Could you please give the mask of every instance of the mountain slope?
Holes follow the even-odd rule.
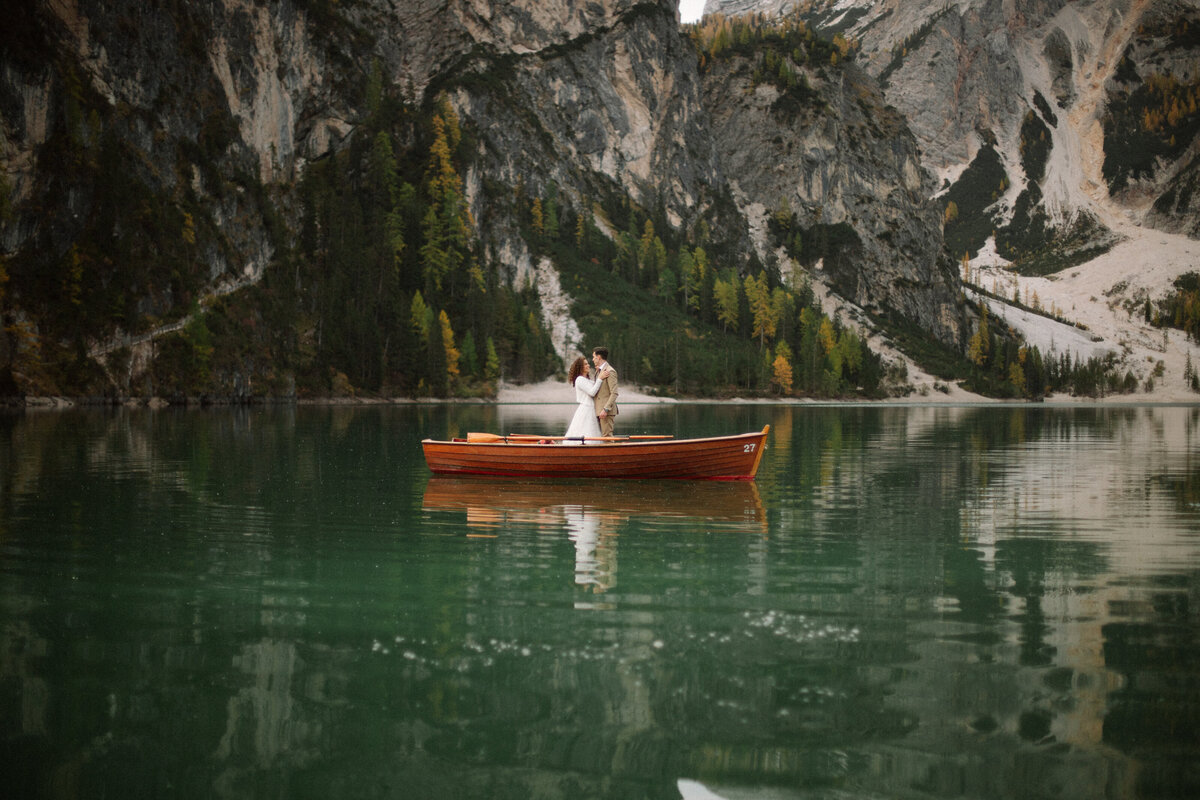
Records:
[[[935,247],[938,211],[920,174],[912,138],[883,107],[872,79],[825,57],[806,70],[818,103],[799,121],[764,95],[751,117],[776,134],[742,148],[729,118],[714,130],[714,116],[736,108],[746,84],[749,56],[708,73],[678,21],[673,0],[516,0],[503,6],[471,0],[397,4],[382,0],[160,2],[20,3],[0,34],[0,152],[6,189],[0,222],[4,275],[0,275],[0,394],[236,396],[342,393],[487,393],[499,378],[540,378],[595,336],[619,338],[635,354],[625,375],[680,386],[682,348],[718,369],[713,351],[738,351],[725,372],[731,385],[766,393],[774,377],[759,351],[769,348],[764,305],[753,337],[747,278],[772,293],[791,277],[784,244],[756,233],[788,193],[807,253],[846,297],[878,316],[900,318],[951,348],[962,348],[966,322],[952,264]],[[576,297],[628,297],[625,324]],[[713,296],[718,274],[734,298],[718,321]],[[779,336],[801,345],[798,320],[788,318]],[[809,163],[819,163],[821,178],[794,190]],[[825,391],[843,391],[835,368]]]
[[[1088,0],[1015,5],[992,2],[871,2],[860,0],[797,3],[786,0],[709,0],[704,12],[797,14],[827,32],[839,31],[859,44],[857,62],[883,82],[886,97],[905,117],[920,145],[922,163],[939,176],[941,201],[951,207],[945,231],[947,246],[956,259],[968,253],[970,280],[998,295],[1032,297],[1103,338],[1103,349],[1120,354],[1143,386],[1163,359],[1166,373],[1156,378],[1154,397],[1194,398],[1183,385],[1184,366],[1198,355],[1182,333],[1152,327],[1128,309],[1168,295],[1181,275],[1195,270],[1195,243],[1181,236],[1197,233],[1200,216],[1193,204],[1200,124],[1194,97],[1200,72],[1200,10],[1194,2],[1134,0]],[[1066,336],[1047,333],[1053,324],[1029,324],[1030,341],[1062,347]],[[1082,345],[1076,354],[1096,351]]]
[[[768,40],[751,54],[733,53],[708,58],[703,72],[704,106],[710,118],[710,135],[762,260],[778,263],[785,272],[801,273],[800,261],[817,281],[827,282],[843,299],[882,318],[892,314],[920,321],[942,342],[960,342],[966,321],[958,303],[955,267],[940,250],[940,208],[928,200],[933,188],[921,167],[915,141],[899,116],[886,107],[875,83],[852,64],[834,69],[825,65],[830,54],[820,51],[796,68],[791,87],[766,80],[761,62],[777,49],[783,65],[795,42]]]

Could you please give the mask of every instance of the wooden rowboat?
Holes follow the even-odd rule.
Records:
[[[498,477],[560,477],[638,479],[727,480],[753,480],[759,466],[770,425],[759,432],[695,439],[675,439],[655,437],[630,438],[612,437],[591,442],[586,446],[562,446],[561,437],[541,437],[522,435],[469,434],[467,438],[448,441],[422,440],[427,465],[436,474],[483,475]]]

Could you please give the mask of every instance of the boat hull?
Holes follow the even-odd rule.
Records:
[[[497,477],[566,477],[628,479],[751,480],[755,477],[769,430],[767,425],[761,432],[697,439],[608,442],[584,446],[569,446],[522,441],[488,442],[423,440],[422,445],[427,464],[433,473],[443,475],[483,475]]]

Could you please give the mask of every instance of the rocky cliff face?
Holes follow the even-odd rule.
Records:
[[[871,77],[840,68],[818,82],[825,111],[800,117],[773,110],[768,90],[749,91],[735,64],[703,74],[671,0],[546,0],[410,2],[309,0],[119,3],[79,0],[18,5],[0,37],[0,152],[5,180],[0,236],[9,281],[0,301],[10,335],[0,337],[0,363],[37,345],[42,362],[74,363],[72,385],[96,385],[107,353],[132,349],[123,386],[153,357],[154,335],[183,327],[196,304],[258,284],[272,270],[286,275],[304,214],[300,185],[311,169],[353,146],[356,134],[374,111],[371,84],[378,73],[413,110],[447,96],[472,137],[463,185],[481,247],[517,285],[532,273],[533,262],[506,194],[519,185],[535,196],[553,190],[577,209],[611,197],[655,210],[683,237],[702,221],[721,244],[727,267],[779,257],[753,231],[785,199],[803,230],[843,227],[853,233],[823,261],[835,287],[858,305],[911,318],[946,343],[961,344],[963,320],[954,300],[956,279],[939,254],[938,210],[927,201],[933,190],[903,120],[885,110]],[[306,291],[298,276],[289,291]]]
[[[6,159],[16,209],[24,209],[38,192],[39,156],[55,130],[73,122],[46,118],[61,103],[52,95],[82,91],[121,116],[138,117],[116,130],[152,163],[147,179],[167,191],[187,175],[171,153],[180,139],[206,146],[206,127],[224,127],[220,160],[253,170],[264,183],[286,183],[302,172],[306,163],[331,154],[365,115],[363,92],[372,58],[381,60],[386,75],[415,103],[448,86],[461,112],[483,130],[478,171],[498,180],[573,183],[578,175],[607,181],[645,203],[662,191],[677,224],[703,193],[698,185],[719,183],[716,163],[704,137],[695,60],[678,33],[671,0],[613,0],[609,2],[440,2],[395,4],[366,1],[348,4],[335,16],[324,3],[256,3],[228,0],[204,5],[178,3],[147,10],[138,4],[68,3],[25,9],[17,30],[10,30],[4,98]],[[4,227],[6,249],[11,253],[28,241],[31,224]],[[57,65],[42,60],[47,45],[56,50]],[[87,138],[86,121],[78,121],[76,138]],[[64,67],[74,72],[69,83],[63,80]]]
[[[564,3],[558,14],[548,14],[542,4],[533,2],[517,16],[524,24],[512,31],[512,18],[495,16],[489,29],[481,18],[471,19],[474,45],[438,78],[452,89],[451,96],[459,113],[479,130],[479,148],[468,183],[476,188],[491,180],[508,186],[522,184],[539,194],[552,184],[576,205],[585,205],[606,196],[622,195],[645,207],[662,206],[672,227],[687,228],[708,213],[725,180],[701,102],[701,85],[694,53],[678,32],[672,3],[617,4],[595,19],[586,18],[576,4]],[[489,227],[483,234],[516,261],[514,273],[519,281],[526,272],[527,257],[513,232],[512,221],[487,212],[494,199],[477,190],[471,194],[476,217]],[[717,220],[724,235],[744,240],[736,218]],[[574,35],[567,35],[571,18],[576,20]]]
[[[511,185],[519,181],[542,188],[552,181],[580,199],[617,191],[644,205],[662,203],[671,226],[687,228],[706,217],[743,257],[752,247],[763,262],[777,260],[764,238],[751,235],[765,228],[767,212],[785,200],[797,213],[796,223],[805,228],[847,225],[855,231],[856,244],[836,249],[824,263],[836,290],[849,300],[878,314],[897,313],[920,323],[943,342],[957,342],[963,320],[955,296],[955,275],[940,251],[940,210],[927,200],[932,188],[903,120],[886,108],[873,80],[856,69],[830,70],[828,77],[811,76],[822,98],[820,112],[807,114],[778,107],[778,90],[750,87],[747,63],[735,61],[699,75],[694,52],[680,37],[672,17],[642,12],[616,26],[605,36],[546,47],[511,60],[503,82],[505,102],[497,102],[497,91],[470,80],[454,94],[457,107],[482,130],[478,173]],[[488,75],[498,70],[497,56],[489,54],[462,66],[463,72]],[[713,202],[727,193],[735,199],[736,215]],[[521,250],[503,227],[495,233],[513,253]]]
[[[683,225],[686,210],[698,204],[706,186],[719,184],[718,167],[704,139],[694,58],[679,34],[672,0],[606,0],[602,2],[518,0],[500,5],[482,0],[418,4],[392,11],[390,3],[355,13],[364,28],[378,32],[377,47],[393,82],[406,87],[412,100],[420,101],[432,91],[448,88],[457,110],[480,130],[479,159],[473,167],[476,185],[486,178],[541,187],[553,181],[569,191],[620,190],[639,202],[650,203],[661,193],[675,223]]]
[[[801,2],[783,0],[707,0],[705,13],[798,14],[827,33],[837,31],[861,43],[857,63],[883,83],[887,100],[903,114],[919,144],[922,162],[938,176],[942,188],[958,183],[962,192],[983,197],[979,232],[966,237],[974,254],[994,229],[1003,255],[1041,270],[1068,265],[1111,245],[1129,223],[1195,233],[1197,215],[1191,201],[1199,122],[1191,102],[1198,78],[1200,8],[1184,0],[1042,0],[957,2],[874,0]],[[982,152],[997,164],[999,179],[979,184],[980,170],[969,169]],[[1062,258],[1045,257],[1057,249]]]
[[[1143,221],[1150,226],[1200,239],[1200,203],[1195,192],[1200,186],[1200,139],[1197,135],[1196,103],[1200,101],[1200,10],[1195,2],[1156,2],[1145,9],[1124,50],[1116,73],[1106,86],[1114,105],[1136,108],[1136,100],[1144,101],[1141,121],[1144,126],[1152,102],[1163,115],[1152,120],[1160,127],[1141,143],[1143,152],[1136,175],[1117,191],[1117,198],[1126,205],[1144,211]],[[1115,129],[1119,122],[1114,118],[1110,127]]]
[[[816,273],[842,297],[878,315],[896,311],[909,319],[920,320],[942,341],[953,342],[959,335],[963,319],[957,303],[955,269],[941,250],[941,211],[929,198],[934,191],[931,177],[922,167],[914,139],[896,110],[887,107],[874,81],[854,67],[837,70],[813,69],[806,79],[814,90],[813,105],[798,109],[780,103],[781,89],[769,84],[752,86],[748,65],[739,58],[715,65],[705,80],[705,105],[711,119],[711,130],[736,198],[753,231],[767,231],[772,216],[787,208],[802,239],[815,241],[842,232],[842,245],[820,254]],[[758,238],[764,260],[775,256],[787,264],[786,254],[769,252],[766,235]]]

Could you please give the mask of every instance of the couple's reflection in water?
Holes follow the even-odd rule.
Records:
[[[576,585],[593,594],[600,595],[615,585],[617,572],[616,549],[618,529],[629,515],[616,512],[599,511],[580,505],[562,507],[568,538],[573,542],[575,550],[574,580]],[[605,607],[602,603],[580,600],[576,602],[576,608]]]
[[[674,518],[679,525],[734,525],[766,533],[766,517],[754,482],[616,481],[545,480],[537,481],[435,476],[431,478],[424,493],[423,508],[427,511],[465,511],[469,537],[500,538],[510,526],[531,525],[564,531],[575,550],[574,582],[581,592],[594,596],[602,595],[617,584],[617,543],[621,533],[634,522],[654,518]],[[605,608],[599,597],[577,600],[576,608]]]

